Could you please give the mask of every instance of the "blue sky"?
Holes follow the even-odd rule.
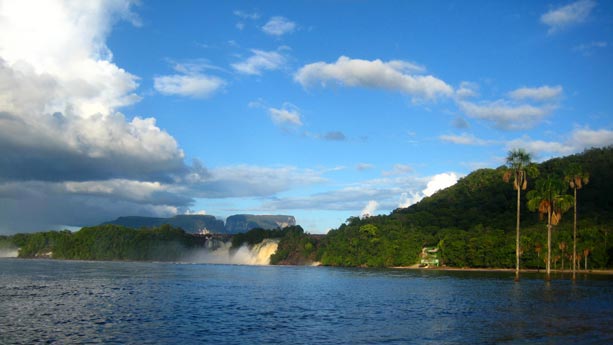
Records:
[[[90,225],[125,215],[171,216],[177,214],[206,213],[222,218],[239,213],[294,215],[306,231],[322,234],[353,216],[385,213],[414,203],[477,169],[501,166],[508,150],[521,147],[531,152],[537,161],[613,144],[613,67],[613,3],[602,1],[264,1],[142,1],[58,2],[0,1],[0,171],[0,233]]]

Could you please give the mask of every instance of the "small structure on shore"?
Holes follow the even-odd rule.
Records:
[[[439,248],[435,247],[423,247],[420,256],[420,267],[439,267],[440,263],[438,256],[438,254]]]

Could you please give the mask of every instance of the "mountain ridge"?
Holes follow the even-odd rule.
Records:
[[[224,234],[235,234],[248,231],[255,228],[270,229],[283,228],[289,226],[296,225],[295,217],[286,215],[262,215],[241,214],[229,216],[225,222],[211,215],[177,215],[169,218],[134,216],[121,216],[114,220],[102,223],[99,225],[119,225],[131,228],[152,228],[167,224],[176,227],[181,228],[189,233],[197,233],[205,229],[213,233]]]

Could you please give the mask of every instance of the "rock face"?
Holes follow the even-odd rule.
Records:
[[[132,216],[120,217],[113,221],[102,223],[105,224],[111,224],[120,225],[132,228],[146,228],[157,227],[166,224],[181,228],[189,233],[198,233],[201,229],[206,229],[212,233],[221,234],[234,234],[248,231],[255,228],[271,229],[282,228],[296,225],[296,221],[293,216],[283,215],[254,215],[242,214],[228,217],[225,226],[223,221],[216,218],[210,215],[180,215],[169,218],[163,218]]]
[[[200,230],[205,228],[213,233],[225,233],[224,222],[210,215],[180,215],[169,218],[159,218],[134,216],[120,217],[113,221],[102,223],[105,224],[111,224],[120,225],[133,228],[152,227],[157,227],[166,224],[181,228],[189,233],[198,233]]]
[[[242,214],[240,215],[234,215],[227,218],[225,227],[226,229],[226,233],[230,233],[234,234],[248,231],[255,228],[270,229],[282,228],[296,225],[296,221],[293,216],[283,215],[254,215]]]

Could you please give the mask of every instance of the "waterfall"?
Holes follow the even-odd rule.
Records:
[[[250,246],[245,244],[236,250],[231,250],[231,243],[212,239],[206,242],[204,248],[192,252],[184,258],[184,261],[199,263],[226,264],[251,265],[270,265],[270,256],[276,252],[279,240],[277,239],[266,239],[256,245]]]

